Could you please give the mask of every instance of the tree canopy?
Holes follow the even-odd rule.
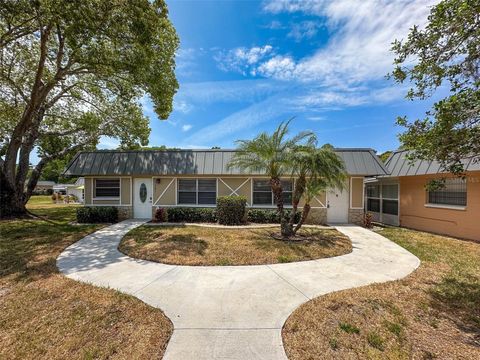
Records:
[[[410,121],[405,117],[398,118],[397,123],[407,128],[399,137],[405,148],[412,150],[410,154],[412,158],[438,160],[446,170],[458,174],[463,173],[462,158],[480,154],[480,0],[444,0],[432,8],[427,25],[424,29],[414,26],[405,40],[395,41],[393,45],[395,69],[391,75],[398,83],[409,82],[413,84],[406,97],[410,99],[424,99],[429,97],[436,91],[440,89],[448,92],[448,96],[434,104],[433,109],[427,113],[427,118]]]
[[[34,1],[24,0],[10,1],[0,3],[0,175],[2,204],[8,204],[2,211],[21,212],[43,169],[48,162],[96,145],[102,135],[117,138],[124,147],[147,145],[150,131],[147,118],[142,114],[141,101],[147,97],[151,99],[158,117],[165,120],[172,110],[172,101],[178,85],[175,75],[175,53],[179,42],[175,30],[168,17],[167,6],[163,0],[76,0],[68,1],[50,0]],[[30,153],[37,149],[40,159],[26,184]]]

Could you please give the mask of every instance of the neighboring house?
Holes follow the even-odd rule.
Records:
[[[74,184],[55,184],[53,187],[53,191],[60,194],[65,195],[74,195],[78,200],[78,202],[83,203],[84,199],[84,179],[83,177],[79,177]]]
[[[52,190],[53,192],[53,187],[55,184],[55,182],[53,181],[47,181],[39,180],[41,181],[37,181],[37,183],[34,189],[34,192],[38,193],[39,192],[45,192],[48,190]]]
[[[236,150],[170,150],[166,151],[105,151],[81,152],[75,156],[64,172],[68,176],[85,176],[85,206],[118,206],[121,218],[151,218],[158,207],[215,207],[217,196],[230,195],[242,195],[246,197],[248,206],[255,208],[275,208],[268,177],[261,173],[249,173],[236,168],[227,169],[227,165],[234,154]],[[339,223],[352,222],[359,223],[363,221],[364,205],[364,177],[386,175],[386,170],[373,149],[335,149],[336,153],[343,159],[349,177],[344,191],[331,190],[316,197],[308,221],[316,223]],[[283,186],[287,204],[291,197],[292,185],[291,179],[285,177]]]
[[[388,224],[469,239],[480,240],[480,161],[475,161],[475,157],[465,159],[464,166],[467,174],[465,178],[456,177],[451,174],[443,172],[438,162],[432,161],[420,161],[410,162],[406,157],[408,151],[395,151],[385,163],[389,175],[365,180],[366,211],[373,214],[374,220]],[[425,185],[431,180],[445,178],[445,187],[436,191],[426,191]]]

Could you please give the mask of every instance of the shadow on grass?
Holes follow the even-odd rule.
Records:
[[[475,340],[474,345],[480,347],[480,276],[467,273],[458,274],[453,272],[442,278],[440,283],[430,289],[429,293],[432,297],[431,306],[438,311],[442,312],[460,328],[464,331],[473,333]]]

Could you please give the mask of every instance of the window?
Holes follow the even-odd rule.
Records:
[[[378,185],[368,185],[367,184],[365,192],[366,190],[367,201],[366,203],[367,211],[374,212],[380,212],[380,186]]]
[[[270,180],[260,180],[253,180],[253,205],[274,206],[275,202],[273,194],[271,190]],[[287,205],[292,205],[292,200],[293,184],[291,180],[281,180],[282,185],[284,204]]]
[[[467,206],[467,187],[465,179],[459,178],[450,178],[445,180],[445,185],[443,188],[433,191],[428,191],[428,203],[431,204],[445,205],[462,206]]]
[[[178,204],[185,205],[216,205],[216,179],[178,179]]]
[[[120,197],[120,179],[95,179],[95,198],[116,198]]]

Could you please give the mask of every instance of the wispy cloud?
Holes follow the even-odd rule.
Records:
[[[254,71],[257,63],[273,54],[273,47],[269,44],[260,47],[256,46],[250,48],[240,47],[226,51],[220,51],[213,57],[217,62],[220,69],[224,71],[235,71],[246,75],[253,70]]]
[[[317,50],[313,56],[302,59],[294,65],[294,73],[296,78],[305,81],[321,81],[325,84],[337,84],[341,82],[353,83],[381,78],[392,69],[392,55],[389,50],[393,40],[405,37],[409,30],[414,25],[424,26],[430,7],[439,0],[421,0],[382,2],[373,0],[358,1],[354,0],[338,0],[334,1],[320,0],[271,0],[264,3],[264,10],[272,13],[291,12],[301,12],[311,16],[316,16],[323,21],[332,34],[327,45]],[[272,77],[277,73],[272,71]]]
[[[321,27],[321,23],[318,21],[307,20],[299,23],[294,23],[291,25],[291,29],[287,36],[292,38],[296,41],[299,42],[305,39],[310,39],[317,35],[318,31]]]
[[[182,131],[186,132],[190,130],[192,127],[192,125],[190,124],[184,124],[186,125],[182,125]]]

